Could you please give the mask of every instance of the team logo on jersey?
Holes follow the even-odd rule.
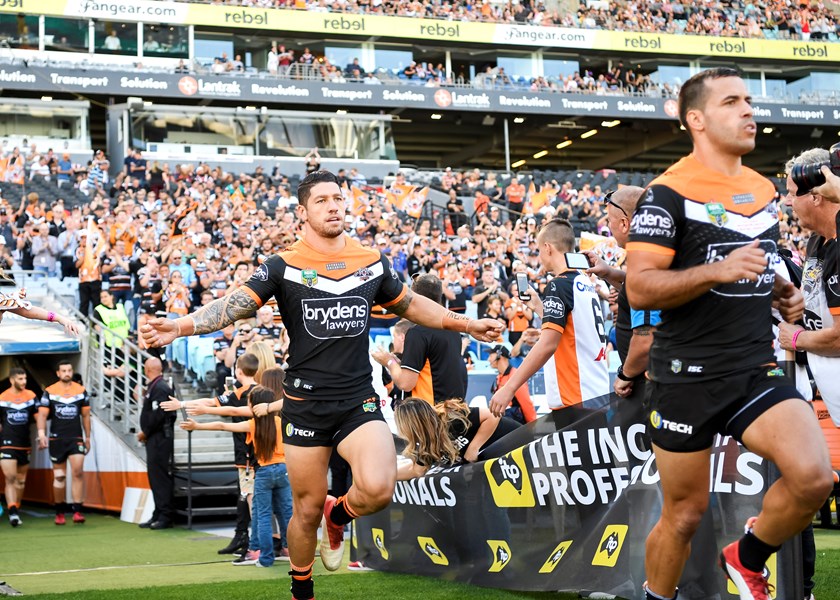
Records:
[[[262,282],[268,281],[268,272],[267,267],[262,263],[255,271],[251,277],[251,279],[258,281],[264,281]]]
[[[674,374],[678,374],[682,371],[683,365],[682,361],[678,359],[675,359],[671,361],[671,370]]]
[[[356,271],[355,276],[363,281],[367,281],[372,278],[374,274],[372,270],[368,268],[361,268]]]
[[[305,269],[301,271],[301,281],[310,288],[316,285],[318,281],[318,275],[316,270],[312,269]]]
[[[539,573],[549,574],[553,572],[563,557],[567,554],[568,550],[572,543],[572,540],[567,540],[559,543],[554,549],[551,554],[539,570]]]
[[[767,372],[767,376],[770,377],[781,377],[785,375],[784,370],[778,367]]]
[[[613,524],[606,527],[591,564],[595,566],[615,567],[628,529],[628,525],[618,524]]]
[[[389,552],[385,546],[384,541],[384,530],[377,528],[372,528],[371,532],[375,548],[377,548],[384,560],[389,560]]]
[[[536,502],[524,457],[524,448],[519,448],[499,458],[485,462],[485,472],[490,486],[494,501],[498,507],[534,507]]]
[[[448,566],[449,562],[447,558],[437,545],[433,538],[430,537],[418,536],[417,541],[421,549],[434,564],[444,566]]]
[[[708,203],[705,208],[709,219],[712,223],[720,227],[724,226],[728,221],[728,216],[725,207],[720,203]]]
[[[488,570],[491,573],[497,573],[503,570],[510,560],[512,555],[510,548],[507,542],[503,540],[487,540],[488,545],[492,551],[493,561]]]
[[[363,411],[368,413],[372,413],[376,411],[378,407],[378,403],[373,399],[369,399],[371,400],[365,401],[362,405]]]

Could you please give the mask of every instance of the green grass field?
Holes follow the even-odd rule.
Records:
[[[92,514],[85,525],[56,527],[46,513],[44,518],[26,517],[24,527],[12,530],[3,517],[0,526],[0,579],[31,598],[65,600],[133,600],[141,596],[143,600],[204,598],[250,600],[288,598],[288,580],[286,563],[278,563],[273,568],[234,567],[215,552],[226,540],[198,532],[179,528],[161,531],[142,530],[113,516]],[[319,598],[350,600],[421,598],[425,600],[462,599],[502,600],[547,598],[569,600],[577,595],[512,592],[481,588],[429,578],[373,572],[353,573],[342,570],[329,575],[316,560],[316,587]],[[840,600],[840,531],[816,530],[818,552],[816,597],[820,600]]]

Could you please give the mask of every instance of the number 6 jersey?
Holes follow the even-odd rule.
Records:
[[[570,270],[557,275],[546,287],[543,302],[543,329],[551,329],[560,332],[562,336],[557,348],[544,367],[547,400],[551,409],[557,409],[608,394],[610,389],[606,350],[606,337],[600,299],[591,280],[581,272]]]

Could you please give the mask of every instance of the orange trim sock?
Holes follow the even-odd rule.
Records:
[[[312,579],[312,567],[314,564],[314,560],[307,567],[298,567],[290,563],[290,569],[289,574],[292,578],[290,591],[295,600],[309,600],[314,598],[314,583]]]
[[[354,511],[347,500],[347,496],[343,495],[337,499],[329,516],[331,521],[336,525],[343,526],[359,516],[359,514]]]

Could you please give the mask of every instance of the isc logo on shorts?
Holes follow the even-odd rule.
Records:
[[[291,423],[287,423],[286,428],[286,435],[289,437],[298,436],[311,438],[315,436],[315,432],[312,430],[302,429],[295,426]]]
[[[654,410],[650,415],[650,424],[656,429],[663,429],[689,435],[693,432],[693,426],[664,419],[660,413]]]

